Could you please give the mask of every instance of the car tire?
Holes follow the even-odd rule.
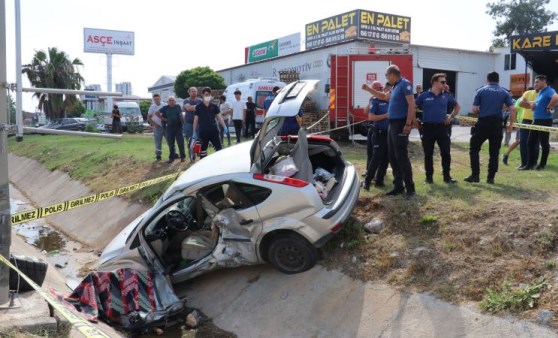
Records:
[[[20,271],[32,280],[32,281],[41,286],[45,278],[48,264],[40,259],[33,257],[18,255],[10,255],[10,262]],[[25,291],[30,291],[34,288],[24,279],[19,277],[18,273],[12,269],[10,269],[9,276],[9,290],[17,290],[18,292]]]
[[[278,270],[286,274],[294,274],[306,271],[313,267],[315,265],[318,258],[318,250],[303,238],[297,235],[288,235],[276,238],[271,244],[268,252],[269,262]]]

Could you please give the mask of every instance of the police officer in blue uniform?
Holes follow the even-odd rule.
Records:
[[[424,92],[416,98],[416,106],[422,110],[422,134],[421,138],[424,154],[424,163],[426,176],[425,183],[432,184],[434,171],[433,160],[433,155],[435,143],[438,144],[442,161],[443,177],[444,182],[449,183],[454,183],[458,182],[450,175],[451,156],[450,151],[450,136],[448,135],[447,128],[451,123],[454,116],[459,113],[460,107],[452,95],[444,90],[444,85],[446,85],[446,73],[435,73],[430,80],[431,88],[428,92]],[[450,104],[453,108],[449,116],[446,115],[447,108]]]
[[[375,179],[375,186],[379,188],[384,187],[384,178],[387,170],[388,162],[388,158],[387,135],[389,123],[387,118],[388,106],[388,102],[374,97],[371,100],[368,117],[371,124],[369,127],[369,145],[374,149],[370,151],[371,157],[367,166],[367,170],[363,186],[365,190],[369,191],[370,186],[372,179]],[[372,84],[372,88],[380,91],[389,92],[391,87],[388,82],[385,89],[380,82],[376,81]]]
[[[401,72],[398,66],[394,64],[387,68],[386,73],[386,77],[389,83],[393,84],[393,89],[388,93],[377,91],[365,84],[361,87],[378,98],[389,102],[388,109],[388,118],[389,122],[388,133],[388,153],[389,163],[392,167],[394,178],[394,188],[386,194],[392,196],[402,194],[406,191],[407,197],[412,197],[416,194],[413,180],[411,163],[409,159],[407,147],[409,142],[409,135],[413,126],[416,126],[415,107],[412,85],[409,81],[401,76]]]
[[[277,94],[277,93],[281,88],[278,86],[274,86],[272,90],[272,94],[266,97],[263,104],[264,106],[264,116],[265,116]]]
[[[494,184],[494,179],[495,175],[498,170],[499,152],[501,145],[503,133],[502,126],[502,106],[510,107],[510,123],[507,128],[511,132],[512,126],[516,119],[516,109],[513,103],[509,92],[499,86],[499,75],[496,71],[487,74],[487,84],[477,90],[473,104],[472,112],[474,116],[478,116],[478,120],[474,127],[470,142],[470,155],[471,175],[464,179],[466,182],[475,183],[479,182],[480,168],[479,152],[483,143],[487,140],[489,141],[489,158],[487,183]]]

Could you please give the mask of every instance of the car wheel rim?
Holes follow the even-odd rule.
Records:
[[[277,259],[280,264],[285,268],[289,270],[295,270],[299,268],[305,264],[306,258],[303,252],[299,247],[290,245],[291,246],[283,246],[277,253]]]

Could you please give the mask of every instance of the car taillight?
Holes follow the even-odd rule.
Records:
[[[267,174],[254,174],[253,177],[254,179],[259,180],[276,183],[296,187],[304,187],[306,186],[310,183],[299,179],[292,178],[283,176]]]
[[[331,232],[335,233],[339,231],[341,229],[342,225],[342,223],[340,223],[336,224],[332,229],[331,227]]]

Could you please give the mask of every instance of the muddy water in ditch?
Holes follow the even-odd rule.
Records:
[[[28,222],[17,224],[14,228],[17,234],[18,234],[25,238],[27,243],[47,252],[55,252],[60,250],[65,246],[65,241],[62,235],[58,232],[52,229],[47,225],[40,221],[31,221]],[[23,201],[10,199],[11,214],[15,213],[21,207],[27,205],[27,203]]]
[[[15,225],[14,230],[18,235],[24,238],[27,243],[36,247],[40,250],[48,254],[48,259],[66,278],[74,280],[82,277],[84,265],[96,260],[97,256],[92,250],[83,247],[80,243],[70,240],[63,234],[53,228],[46,222],[41,219]],[[14,199],[10,199],[10,211],[12,214],[31,207],[26,201]]]

